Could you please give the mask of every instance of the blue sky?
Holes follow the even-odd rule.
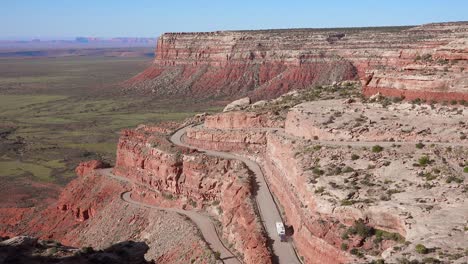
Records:
[[[0,39],[37,37],[41,38],[62,38],[80,36],[91,36],[108,37],[127,36],[154,37],[164,32],[183,31],[206,31],[236,29],[299,28],[308,27],[340,27],[420,24],[434,22],[468,20],[468,0],[323,0],[319,1],[311,0],[203,0],[7,0],[0,0]]]

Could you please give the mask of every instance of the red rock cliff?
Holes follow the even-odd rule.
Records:
[[[467,68],[468,44],[467,40],[468,22],[454,23],[430,24],[412,28],[406,27],[391,28],[307,29],[243,31],[225,31],[201,33],[166,33],[159,38],[156,50],[156,58],[152,66],[128,82],[132,87],[154,92],[160,95],[171,95],[190,94],[199,97],[213,97],[249,95],[257,100],[261,98],[272,98],[290,90],[316,85],[331,84],[332,82],[358,78],[362,80],[365,96],[379,92],[391,96],[404,96],[409,99],[420,98],[434,100],[468,100]]]
[[[139,194],[140,198],[135,198],[149,202],[154,202],[163,207],[179,207],[204,209],[209,212],[221,222],[223,227],[223,235],[243,256],[246,263],[271,263],[271,256],[267,246],[266,238],[262,232],[262,226],[255,212],[255,205],[253,201],[253,190],[252,177],[243,163],[236,161],[210,157],[199,153],[188,153],[188,150],[172,146],[163,133],[157,133],[152,129],[142,127],[134,130],[124,130],[118,144],[116,165],[113,171],[118,175],[128,177],[135,183],[134,193]]]

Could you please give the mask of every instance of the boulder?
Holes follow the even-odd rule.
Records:
[[[30,247],[36,245],[36,244],[38,240],[37,238],[26,236],[16,236],[18,237],[14,237],[1,242],[0,241],[0,246],[20,247]]]
[[[249,97],[245,97],[232,102],[225,107],[223,111],[224,112],[232,111],[234,110],[238,110],[244,107],[249,105],[251,102],[250,98]]]
[[[77,167],[75,170],[76,174],[79,176],[83,176],[87,174],[96,169],[99,169],[108,167],[108,164],[104,163],[103,161],[97,160],[90,160],[92,161],[81,162]]]

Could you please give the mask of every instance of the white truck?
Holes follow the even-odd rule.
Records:
[[[277,232],[280,238],[281,242],[286,242],[286,234],[284,224],[281,222],[276,222],[276,226]]]

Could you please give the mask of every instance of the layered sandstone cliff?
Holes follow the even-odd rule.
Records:
[[[468,175],[462,168],[467,165],[466,130],[466,107],[382,102],[364,102],[357,98],[342,100],[324,100],[299,104],[285,111],[282,125],[276,118],[275,122],[257,121],[277,117],[270,112],[290,104],[292,96],[285,96],[280,103],[277,99],[266,102],[264,107],[245,106],[243,111],[228,112],[207,117],[203,126],[194,127],[187,132],[185,142],[201,148],[233,152],[254,159],[262,165],[270,187],[282,208],[285,223],[294,229],[292,237],[299,254],[308,263],[361,263],[363,255],[370,261],[379,257],[389,261],[401,261],[409,255],[413,260],[428,256],[415,254],[415,245],[419,243],[431,248],[430,257],[462,263],[463,255],[452,244],[467,244],[464,240],[466,220],[463,216],[467,211],[465,179]],[[300,98],[307,95],[306,91],[297,95],[293,102],[301,102]],[[344,86],[336,89],[348,89]]]
[[[379,92],[385,95],[412,99],[419,98],[427,100],[468,100],[467,66],[468,46],[468,22],[430,24],[416,27],[327,29],[305,29],[242,31],[224,31],[200,33],[166,33],[159,38],[156,50],[156,57],[152,66],[129,81],[128,85],[161,95],[171,95],[190,94],[202,98],[250,95],[254,99],[273,98],[290,90],[303,88],[358,78],[362,81],[364,95],[371,95]]]
[[[164,207],[175,207],[193,210],[201,210],[218,219],[221,224],[222,237],[228,241],[242,256],[246,263],[271,263],[271,257],[261,223],[256,213],[256,206],[253,199],[253,177],[242,162],[211,157],[185,149],[173,146],[167,139],[168,134],[155,132],[156,130],[150,127],[141,127],[134,130],[123,130],[118,146],[116,164],[114,170],[115,174],[129,178],[134,182],[133,190],[134,198],[149,203]]]
[[[197,227],[183,216],[173,213],[133,206],[122,200],[120,196],[123,192],[132,189],[129,185],[103,175],[99,169],[103,163],[96,161],[91,161],[80,164],[77,169],[78,178],[72,180],[61,193],[57,201],[44,210],[40,208],[35,208],[23,213],[19,219],[12,219],[13,224],[2,222],[1,236],[29,235],[49,240],[53,239],[67,246],[78,247],[92,247],[98,250],[106,250],[109,246],[126,241],[134,241],[147,247],[147,251],[142,253],[147,261],[161,263],[217,263],[209,246],[200,235]]]

